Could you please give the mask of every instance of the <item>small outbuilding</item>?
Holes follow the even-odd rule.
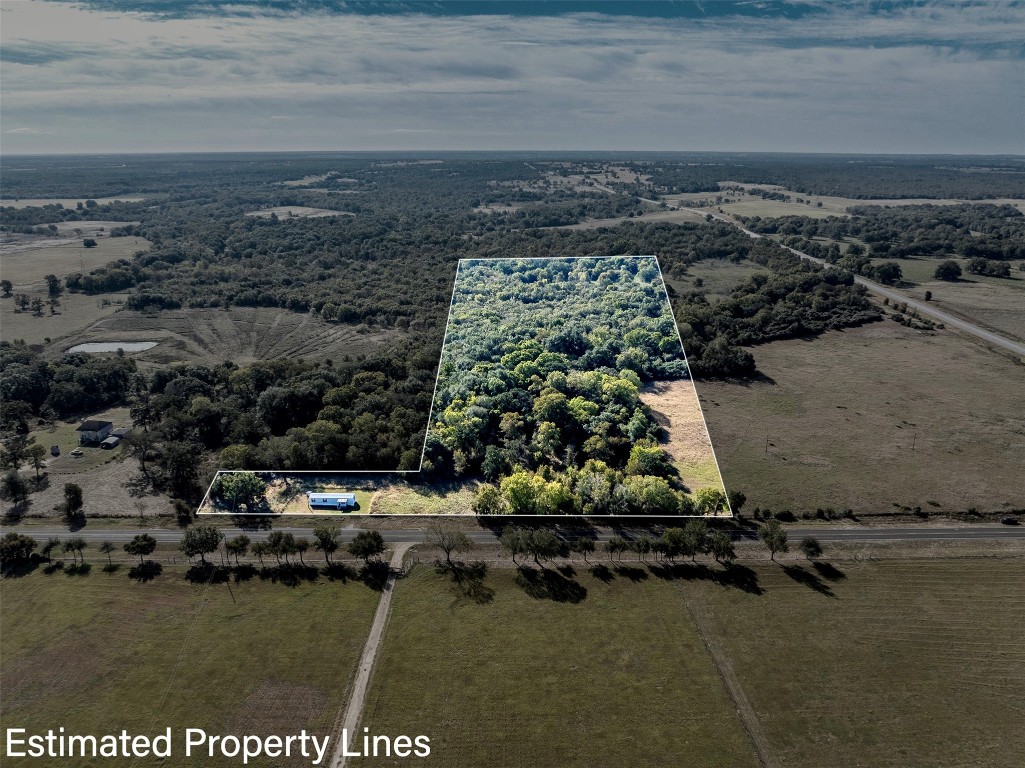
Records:
[[[334,493],[306,492],[310,509],[325,508],[329,508],[338,510],[345,509],[350,509],[356,507],[356,493]]]
[[[113,423],[109,421],[95,420],[85,420],[76,430],[79,434],[79,441],[80,445],[91,443],[100,443],[110,435],[113,429]]]
[[[101,441],[100,446],[103,449],[112,449],[116,447],[120,444],[122,438],[118,436],[112,435]]]

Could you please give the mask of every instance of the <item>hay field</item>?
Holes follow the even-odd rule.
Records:
[[[208,308],[174,310],[151,314],[125,310],[105,318],[62,340],[62,348],[88,342],[119,341],[158,341],[157,347],[132,355],[141,363],[157,365],[183,361],[190,361],[216,365],[228,359],[238,364],[281,357],[330,358],[362,354],[395,340],[402,332],[331,323],[309,314],[300,314],[277,308],[234,307],[228,310]]]
[[[29,344],[46,344],[63,336],[74,333],[118,311],[128,294],[105,294],[93,295],[64,293],[60,298],[61,304],[56,313],[51,315],[48,307],[44,309],[42,316],[38,316],[30,311],[24,312],[17,311],[13,297],[0,300],[0,339],[7,341],[20,339]],[[28,294],[33,297],[45,298],[45,290]],[[62,351],[68,346],[59,345]]]
[[[183,756],[184,727],[201,727],[212,733],[289,734],[305,728],[322,736],[329,732],[344,698],[378,602],[378,594],[360,583],[319,580],[290,586],[258,578],[229,584],[193,585],[186,581],[180,554],[177,567],[169,564],[170,554],[157,553],[165,572],[153,581],[141,584],[129,578],[127,563],[111,574],[102,571],[106,560],[93,546],[84,553],[92,567],[89,575],[45,574],[41,568],[29,575],[0,581],[0,619],[4,628],[0,665],[4,686],[0,719],[36,732],[60,725],[76,733],[161,733],[169,725],[175,730],[173,756],[160,764],[170,767],[197,764]],[[249,764],[262,767],[310,765],[308,760],[261,760]],[[203,758],[202,765],[238,766],[239,760]],[[92,758],[63,760],[62,767],[96,765]],[[131,759],[103,759],[103,765],[128,768]]]
[[[0,199],[0,207],[12,207],[16,208],[35,207],[40,207],[48,205],[61,205],[65,208],[75,209],[79,203],[85,204],[87,199],[92,199],[100,205],[116,202],[138,202],[160,196],[134,195],[122,195],[114,197],[90,198],[83,197],[79,198],[8,198]]]
[[[816,339],[773,342],[752,349],[763,379],[742,383],[699,381],[699,394],[727,488],[747,493],[747,513],[756,506],[812,512],[819,508],[852,509],[860,515],[894,511],[897,505],[937,512],[954,512],[974,508],[990,511],[1025,507],[1025,473],[1021,473],[1021,456],[1025,454],[1025,435],[1020,394],[1025,386],[1025,368],[967,338],[945,330],[929,336],[886,321],[854,329],[826,333]]]
[[[984,557],[837,563],[822,568],[765,564],[752,566],[763,594],[723,588],[706,580],[695,580],[682,587],[703,631],[722,646],[767,738],[776,765],[809,768],[824,766],[872,766],[896,768],[931,768],[938,766],[1016,768],[1025,752],[1025,730],[1020,726],[1025,704],[1025,563],[1019,556],[999,559]]]
[[[440,765],[446,768],[524,766],[575,768],[698,766],[705,768],[752,768],[759,764],[726,690],[680,600],[676,585],[643,574],[644,584],[614,576],[607,583],[581,570],[568,577],[551,570],[544,579],[533,569],[528,582],[513,569],[492,570],[483,581],[484,590],[494,590],[491,601],[476,602],[428,565],[421,565],[396,586],[391,617],[368,693],[362,723],[377,733],[428,734],[433,754],[425,759],[374,758],[350,762],[352,766]]]

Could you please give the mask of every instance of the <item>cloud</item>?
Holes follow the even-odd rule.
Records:
[[[88,4],[32,3],[4,6],[0,33],[4,121],[19,125],[63,124],[61,138],[14,134],[4,151],[124,151],[251,148],[370,149],[400,148],[398,134],[413,148],[728,149],[732,150],[1023,152],[1025,54],[1018,31],[1025,22],[1025,6],[1019,3],[965,4],[934,3],[854,5],[758,3],[705,4],[711,11],[644,15],[637,4],[555,3],[543,13],[495,12],[500,7],[538,5],[498,3],[477,14],[457,13],[453,3],[427,14],[423,3],[399,3],[391,13],[367,13],[363,3],[170,4],[138,1]],[[461,3],[464,12],[482,4]]]

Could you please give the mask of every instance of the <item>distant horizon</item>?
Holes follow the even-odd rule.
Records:
[[[1025,160],[1025,153],[933,152],[928,153],[835,151],[831,152],[809,152],[762,150],[687,150],[665,149],[597,149],[575,150],[541,149],[441,149],[417,148],[413,149],[378,149],[366,150],[344,149],[257,149],[235,150],[154,150],[125,152],[109,151],[67,152],[0,152],[0,160],[8,158],[57,157],[129,157],[179,155],[333,155],[384,155],[391,154],[414,155],[485,155],[489,154],[524,155],[534,154],[549,155],[705,155],[839,157],[889,158],[1004,158]]]
[[[566,0],[404,0],[395,3],[358,0],[39,0],[0,5],[0,135],[7,155],[168,154],[295,151],[412,152],[712,152],[859,155],[1010,156],[1025,153],[1025,45],[1025,2],[934,0],[928,3],[797,0],[690,2]],[[665,146],[732,146],[734,150],[676,150]],[[576,145],[633,148],[575,150]],[[350,150],[307,149],[341,144]]]

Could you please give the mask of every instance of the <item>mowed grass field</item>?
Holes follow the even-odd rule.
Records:
[[[493,601],[482,604],[468,598],[429,565],[421,565],[396,586],[391,616],[361,721],[376,733],[430,736],[433,753],[427,758],[374,758],[351,761],[351,766],[417,765],[561,768],[698,766],[740,768],[759,764],[725,688],[688,615],[676,585],[651,577],[639,584],[618,576],[607,584],[581,571],[562,601],[532,598],[517,582],[516,570],[496,570],[487,575],[484,586],[494,590]]]
[[[908,768],[943,766],[1019,767],[1025,754],[1025,642],[1025,562],[1019,557],[1006,559],[974,558],[837,563],[829,578],[806,566],[815,581],[801,583],[776,564],[754,566],[763,595],[724,589],[706,581],[689,582],[683,588],[704,629],[724,647],[738,679],[754,709],[777,765],[798,768],[861,766]]]
[[[40,238],[37,246],[34,242],[4,247],[0,276],[11,281],[17,292],[35,293],[40,291],[45,299],[46,288],[44,275],[53,274],[62,279],[71,272],[87,272],[117,259],[131,259],[135,252],[148,250],[151,243],[140,237],[96,237],[97,246],[86,249],[82,244],[83,239],[67,233],[65,238],[52,239]],[[111,226],[117,226],[120,222],[105,222]],[[89,223],[78,222],[84,226]]]
[[[198,727],[217,734],[291,734],[305,728],[322,736],[330,732],[360,655],[380,595],[362,584],[321,581],[290,587],[260,579],[207,586],[187,583],[182,566],[169,567],[151,583],[136,583],[127,576],[127,564],[111,575],[101,570],[105,560],[93,547],[85,553],[93,568],[86,577],[36,571],[25,577],[0,580],[0,622],[3,628],[0,671],[3,681],[0,716],[6,727],[25,727],[31,732],[64,726],[69,732],[97,734],[128,732],[155,735],[172,725],[174,755],[161,766],[211,765],[235,767],[240,759],[185,759],[182,746],[185,727]],[[257,766],[309,765],[301,760],[249,762]],[[96,765],[91,759],[66,759],[61,766]],[[128,766],[131,760],[103,759],[103,765]]]
[[[747,514],[756,506],[799,513],[819,508],[852,509],[859,515],[895,511],[895,504],[930,512],[993,511],[1025,507],[1025,472],[1021,472],[1025,443],[1021,393],[1025,388],[1025,368],[950,330],[928,335],[885,321],[854,329],[826,333],[815,339],[774,342],[751,349],[764,379],[747,382],[697,381],[697,388],[727,489],[747,493]]]

